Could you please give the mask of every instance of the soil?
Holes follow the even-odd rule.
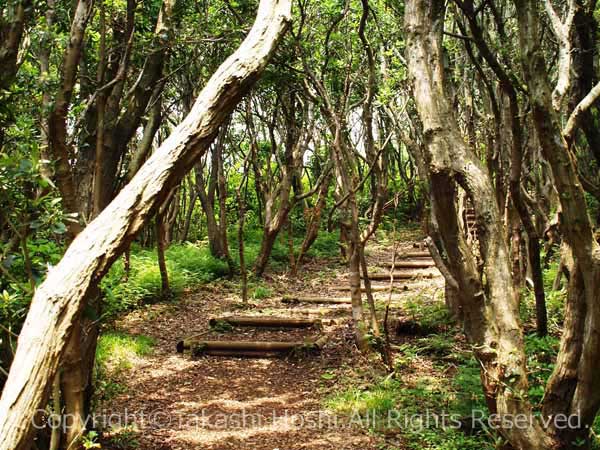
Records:
[[[284,274],[270,274],[264,281],[274,293],[271,298],[251,301],[249,306],[240,305],[238,285],[226,279],[187,293],[176,303],[150,305],[130,313],[114,324],[116,330],[135,335],[145,335],[154,339],[155,345],[151,355],[140,357],[120,382],[125,386],[124,392],[100,404],[95,413],[117,418],[112,430],[106,433],[103,448],[127,448],[120,427],[127,425],[140,450],[208,449],[213,450],[294,450],[298,449],[373,450],[380,448],[382,438],[333,415],[324,408],[324,399],[340,388],[338,381],[341,377],[329,377],[329,373],[342,367],[366,367],[384,373],[378,355],[364,356],[354,346],[349,305],[282,304],[281,297],[290,294],[309,296],[342,297],[349,295],[335,290],[347,282],[347,271],[338,261],[307,261],[297,279]],[[193,357],[188,353],[179,354],[175,352],[176,343],[185,337],[200,335],[209,340],[303,341],[327,332],[330,340],[320,354],[279,358]],[[265,330],[238,328],[224,332],[210,331],[208,319],[222,315],[262,315],[331,318],[322,329]],[[437,273],[433,279],[401,280],[410,289],[393,294],[392,317],[401,313],[403,300],[423,292],[443,291],[443,280],[435,268],[421,271]],[[368,249],[369,266],[374,268],[378,262],[391,261],[391,250],[385,246],[371,245]],[[387,299],[388,293],[376,294],[376,299]],[[412,243],[405,243],[405,250],[412,251]],[[376,282],[374,286],[387,286],[389,282]]]

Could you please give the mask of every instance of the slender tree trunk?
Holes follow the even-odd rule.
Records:
[[[372,291],[371,286],[371,282],[369,278],[368,268],[363,246],[361,246],[360,251],[360,259],[361,269],[363,277],[363,281],[366,295],[369,308],[370,316],[370,326],[374,336],[379,338],[380,334],[379,324],[377,318],[375,302]]]
[[[170,294],[169,277],[165,257],[165,251],[167,236],[166,237],[167,232],[164,221],[164,216],[159,212],[156,216],[157,254],[159,267],[161,278],[161,294],[163,298],[167,298]]]
[[[0,29],[0,35],[4,38],[0,45],[0,91],[8,89],[12,83],[17,73],[19,67],[18,62],[18,55],[28,15],[33,2],[30,0],[19,0],[12,2],[7,2],[8,12],[7,17],[11,19],[10,21],[2,22],[2,29]]]
[[[247,276],[247,272],[245,260],[244,237],[245,206],[245,203],[242,198],[239,187],[236,192],[238,207],[238,242],[239,258],[242,287],[242,300],[245,305],[248,301]]]
[[[186,212],[183,228],[181,235],[181,242],[187,242],[191,225],[192,217],[198,196],[196,191],[194,189],[190,189],[190,196],[188,208]]]
[[[332,175],[327,175],[319,188],[317,200],[310,212],[310,218],[307,220],[308,224],[305,236],[298,254],[295,267],[296,271],[300,267],[305,256],[308,251],[317,238],[321,222],[321,218],[323,210],[326,204],[327,196],[331,181]]]
[[[543,272],[541,263],[540,252],[540,241],[535,237],[529,237],[528,244],[528,256],[531,267],[534,290],[536,313],[537,332],[539,336],[545,336],[548,332],[548,324],[546,302],[544,288]]]
[[[72,159],[72,147],[68,144],[67,117],[76,81],[88,22],[92,14],[94,4],[94,0],[80,0],[75,3],[68,44],[63,54],[59,88],[51,111],[48,118],[48,141],[50,153],[56,161],[55,178],[67,212],[79,214],[78,221],[71,221],[68,225],[68,237],[71,241],[81,230],[81,216],[84,210],[77,196],[70,159]],[[73,324],[73,328],[62,365],[61,385],[65,410],[72,422],[66,432],[62,442],[65,447],[80,439],[85,429],[84,418],[85,412],[85,388],[89,375],[83,372],[82,343],[82,317],[80,313]]]
[[[65,210],[70,213],[81,213],[80,205],[78,205],[75,185],[70,160],[72,156],[72,150],[68,144],[67,131],[67,116],[75,86],[78,67],[81,56],[86,28],[93,9],[93,0],[80,0],[76,3],[70,31],[69,41],[62,58],[62,64],[60,85],[48,121],[48,137],[51,156],[56,160],[55,173],[57,185],[62,195]],[[69,221],[68,227],[71,240],[82,229],[79,222]]]
[[[227,184],[225,176],[223,160],[223,145],[221,145],[217,161],[217,186],[219,210],[219,223],[218,236],[220,243],[221,249],[228,264],[229,270],[229,275],[233,276],[235,269],[233,260],[230,254],[227,233],[227,208],[226,204],[227,194]],[[224,136],[226,134],[227,128],[221,132]]]
[[[258,256],[255,262],[254,269],[256,276],[262,276],[268,264],[269,259],[278,236],[281,226],[274,227],[274,229],[267,225],[265,227]]]

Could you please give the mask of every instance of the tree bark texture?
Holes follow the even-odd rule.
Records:
[[[422,123],[425,142],[425,159],[428,165],[433,212],[438,227],[444,254],[448,256],[449,266],[453,277],[459,285],[458,296],[463,312],[465,333],[474,346],[475,355],[482,365],[481,378],[490,411],[502,414],[524,414],[530,418],[532,414],[531,406],[520,393],[527,392],[528,385],[522,334],[518,318],[518,297],[512,282],[510,259],[502,225],[502,216],[496,200],[496,193],[488,172],[472,149],[467,146],[460,132],[446,85],[443,61],[442,37],[445,14],[445,1],[410,0],[406,3],[405,22],[407,37],[406,53],[410,76],[414,84],[415,103]],[[461,232],[456,207],[456,194],[458,185],[464,190],[472,201],[477,224],[482,267],[480,272],[476,258]],[[516,448],[539,450],[549,448],[551,441],[535,420],[531,427],[524,429],[501,429],[503,436]]]

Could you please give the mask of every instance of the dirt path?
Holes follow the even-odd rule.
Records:
[[[154,305],[131,313],[116,324],[118,330],[134,335],[145,335],[153,338],[155,345],[152,355],[139,358],[120,382],[125,386],[124,392],[99,405],[97,413],[117,418],[116,436],[120,425],[129,423],[138,449],[286,450],[299,449],[355,449],[368,450],[380,448],[381,442],[362,428],[329,414],[323,407],[323,400],[335,390],[339,377],[332,377],[328,374],[342,366],[356,368],[377,365],[377,359],[367,360],[354,349],[349,317],[349,306],[284,305],[280,301],[281,296],[290,293],[325,296],[345,296],[333,289],[345,283],[346,273],[344,267],[323,268],[323,261],[308,266],[299,280],[291,280],[283,276],[275,276],[267,283],[274,291],[272,298],[254,301],[256,307],[243,311],[244,314],[308,317],[338,317],[336,323],[323,328],[331,339],[321,355],[282,359],[273,358],[251,359],[224,357],[201,357],[196,359],[175,353],[175,342],[184,337],[204,332],[209,339],[301,340],[316,334],[310,330],[256,332],[252,330],[240,331],[220,335],[208,331],[208,319],[213,315],[240,314],[238,292],[230,282],[220,281],[193,293],[187,293],[180,302],[170,305]],[[394,303],[402,302],[402,296],[414,295],[419,286],[441,283],[438,277],[433,280],[410,281],[410,291],[395,295]],[[372,262],[389,260],[392,256],[383,249],[373,248],[369,257]],[[113,439],[113,443],[102,448],[127,448],[126,439]]]

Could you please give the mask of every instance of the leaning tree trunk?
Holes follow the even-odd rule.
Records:
[[[52,268],[32,299],[30,309],[19,338],[17,350],[0,402],[0,450],[23,450],[29,447],[33,429],[32,420],[36,411],[48,398],[49,388],[70,336],[74,322],[83,307],[83,300],[99,281],[164,200],[170,191],[183,177],[214,140],[219,127],[259,77],[284,33],[291,18],[291,2],[287,0],[261,0],[255,24],[237,51],[228,58],[210,79],[198,97],[191,112],[143,166],[131,181],[95,220],[90,223],[75,239],[58,265]]]

